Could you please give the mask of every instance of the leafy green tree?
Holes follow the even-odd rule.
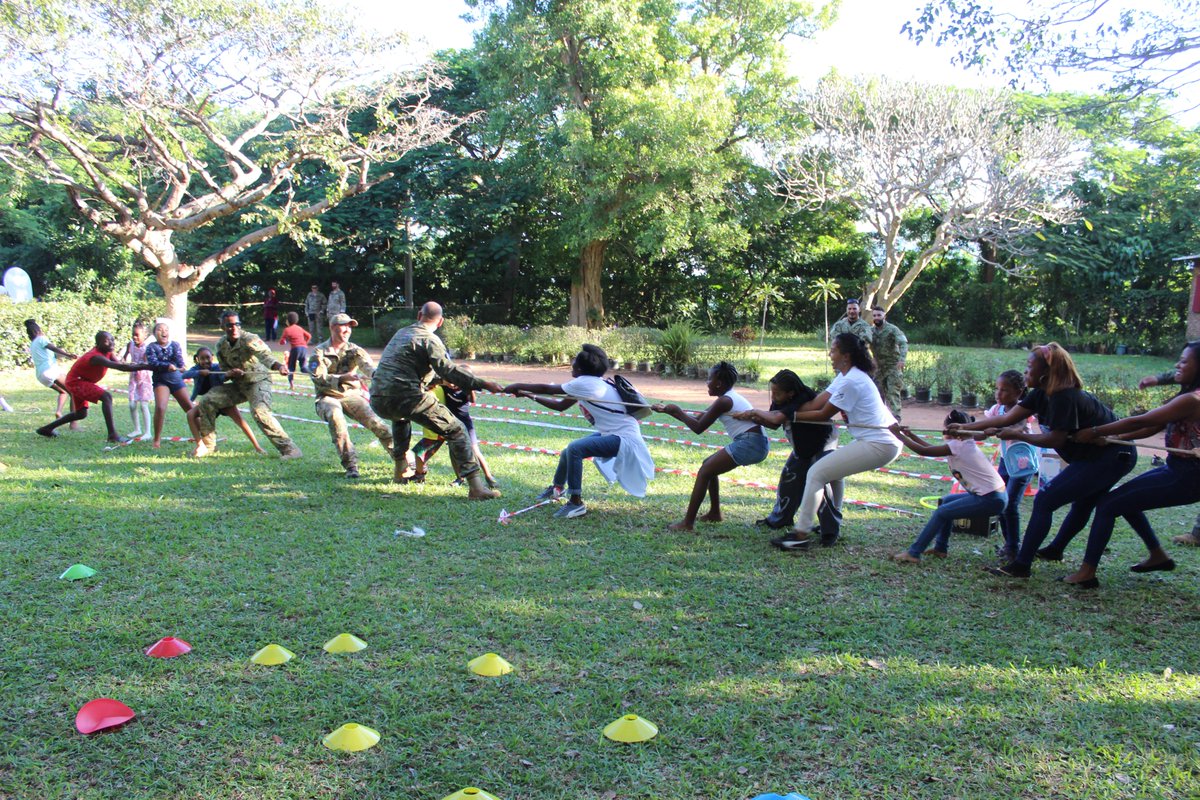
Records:
[[[748,161],[741,144],[778,135],[792,123],[781,100],[789,85],[781,41],[790,34],[808,34],[831,18],[831,10],[789,0],[690,0],[686,2],[618,0],[468,0],[488,20],[475,45],[481,61],[480,79],[490,87],[490,118],[497,126],[513,126],[515,135],[508,149],[532,168],[549,213],[555,216],[556,249],[576,261],[570,277],[570,324],[596,326],[605,318],[603,283],[609,251],[619,242],[637,259],[661,259],[699,243],[726,252],[745,246],[746,235],[729,216],[721,214],[723,194]]]
[[[444,138],[460,121],[425,101],[444,78],[429,71],[414,75],[380,74],[374,70],[394,53],[399,43],[342,14],[295,0],[199,0],[185,4],[163,0],[32,0],[7,5],[0,19],[0,126],[0,161],[19,173],[62,187],[78,213],[101,232],[128,247],[155,276],[166,297],[168,313],[183,329],[188,291],[239,252],[283,234],[302,242],[320,237],[316,218],[348,197],[362,193],[389,177],[377,165]],[[230,221],[230,237],[188,260],[181,259],[176,241],[219,220]],[[321,172],[322,197],[295,203],[296,188],[313,172]],[[375,118],[369,134],[355,137],[349,131],[351,117],[366,112]]]

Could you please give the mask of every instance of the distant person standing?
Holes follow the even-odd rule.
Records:
[[[857,336],[865,342],[870,343],[872,334],[871,324],[860,316],[860,304],[858,299],[847,299],[846,308],[846,314],[831,326],[828,339],[833,340],[841,333],[851,333]]]
[[[268,342],[274,342],[277,338],[277,326],[279,310],[279,301],[277,297],[276,289],[272,288],[268,290],[263,306],[264,324],[264,339]]]
[[[886,313],[882,307],[876,306],[871,310],[874,324],[870,341],[876,368],[874,379],[881,396],[894,416],[899,419],[901,415],[901,394],[903,387],[903,371],[908,352],[908,341],[906,335],[895,325],[886,321]]]
[[[319,340],[320,336],[320,324],[326,313],[327,303],[325,296],[321,293],[317,284],[312,284],[309,294],[305,298],[304,307],[309,325],[310,333]]]
[[[327,318],[331,319],[336,316],[346,314],[347,305],[345,295],[337,281],[333,281],[326,305],[326,314]]]

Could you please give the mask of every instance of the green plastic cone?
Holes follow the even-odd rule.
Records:
[[[96,570],[88,566],[81,563],[77,563],[66,569],[60,576],[60,580],[77,580],[89,578],[96,574]]]

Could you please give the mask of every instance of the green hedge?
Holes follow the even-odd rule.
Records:
[[[31,366],[28,350],[29,341],[24,325],[25,319],[34,318],[54,344],[70,352],[80,354],[93,347],[95,334],[100,330],[107,330],[113,334],[119,345],[127,340],[133,321],[127,314],[106,305],[91,303],[75,298],[41,302],[13,303],[5,298],[0,298],[0,371]]]

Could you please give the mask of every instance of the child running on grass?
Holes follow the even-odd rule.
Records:
[[[737,467],[753,465],[765,460],[769,452],[769,442],[758,422],[736,416],[742,412],[752,411],[752,404],[733,389],[738,379],[737,369],[730,362],[722,361],[710,368],[707,385],[708,395],[717,398],[705,411],[687,411],[674,404],[655,404],[650,407],[656,412],[664,413],[682,422],[694,433],[701,434],[719,419],[733,441],[704,460],[698,472],[683,519],[668,526],[671,531],[693,531],[700,505],[708,494],[710,501],[709,512],[699,519],[706,522],[718,522],[723,519],[720,509],[718,476],[731,471]]]
[[[917,436],[909,429],[897,423],[889,429],[904,445],[919,455],[941,457],[947,455],[952,472],[965,492],[943,496],[928,522],[909,549],[892,555],[893,560],[902,563],[920,563],[922,554],[932,541],[935,546],[931,554],[943,558],[947,556],[949,538],[954,520],[982,516],[990,517],[1002,513],[1007,502],[1004,482],[969,433],[956,434],[946,433],[943,445],[931,445]],[[944,425],[967,424],[974,421],[962,411],[954,410],[946,417]]]
[[[101,404],[110,443],[119,443],[123,441],[118,435],[113,421],[112,396],[100,383],[110,369],[127,372],[150,370],[150,364],[129,364],[113,359],[115,344],[113,336],[104,330],[95,335],[95,346],[78,358],[69,371],[65,383],[66,387],[72,398],[72,411],[37,429],[36,433],[50,439],[58,435],[55,431],[57,427],[86,418],[89,404],[97,402]]]
[[[289,351],[287,360],[289,389],[294,389],[294,377],[298,364],[301,372],[307,373],[307,346],[312,337],[310,333],[299,325],[299,313],[289,311],[286,317],[287,325],[280,334],[280,341],[289,345]]]
[[[818,393],[807,385],[791,370],[783,369],[770,379],[771,404],[768,411],[756,409],[732,414],[735,418],[751,421],[774,429],[782,426],[792,449],[779,477],[776,501],[768,516],[755,522],[756,526],[772,529],[792,528],[800,504],[809,469],[820,458],[836,449],[839,441],[839,431],[836,425],[795,425],[792,418],[796,412],[813,409]],[[820,532],[821,545],[830,546],[836,542],[840,534],[844,483],[839,479],[825,485],[818,511],[819,524],[814,528],[814,533]]]
[[[128,387],[128,401],[130,417],[134,430],[126,437],[132,440],[145,440],[151,438],[151,426],[150,403],[153,397],[152,376],[148,370],[130,373]],[[146,363],[147,340],[149,332],[146,323],[142,320],[138,320],[132,326],[131,339],[126,345],[121,356],[121,360],[133,364]]]
[[[30,341],[29,349],[38,382],[57,393],[56,416],[62,416],[64,404],[70,396],[62,379],[62,372],[57,363],[56,355],[74,360],[76,356],[54,345],[45,335],[35,319],[31,318],[23,321]],[[72,422],[69,427],[75,431],[78,427],[78,422]]]
[[[193,380],[193,386],[190,398],[192,402],[209,391],[213,387],[225,382],[224,372],[220,364],[215,364],[213,354],[208,347],[200,347],[194,355],[194,365],[180,376],[185,380]],[[239,427],[259,454],[265,454],[265,450],[260,445],[255,435],[235,405],[221,409],[219,413],[228,417]],[[194,410],[189,410],[187,415],[190,421],[195,415]]]

